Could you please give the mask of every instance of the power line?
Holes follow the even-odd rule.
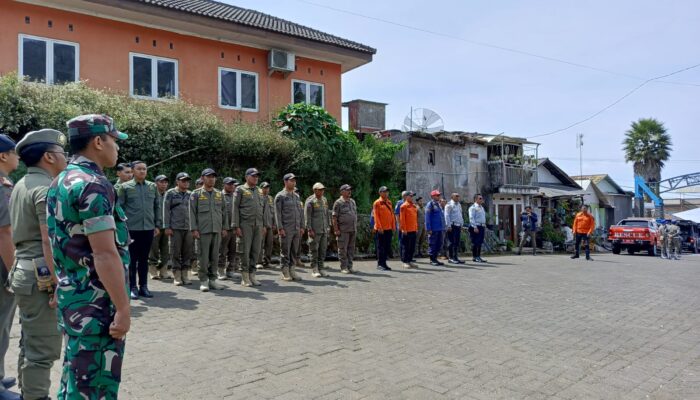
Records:
[[[603,162],[613,162],[628,163],[623,159],[600,158],[587,158],[586,161]],[[686,162],[700,162],[700,159],[672,159],[665,161],[665,163]],[[546,157],[553,160],[568,161],[578,161],[580,158],[572,157]]]
[[[562,132],[591,120],[619,103],[646,85],[651,82],[699,67],[700,63],[695,65],[678,70],[671,73],[648,79],[643,82],[607,106],[586,118],[571,124],[566,127],[549,132],[528,137],[529,139],[553,135]]]
[[[339,8],[306,0],[296,0],[299,2],[330,10],[363,18],[407,29],[463,42],[475,45],[499,50],[567,65],[637,80],[645,80],[645,78],[629,74],[570,61],[554,57],[539,54],[486,42],[482,42],[428,29],[418,27],[381,18],[367,15],[353,11]],[[700,87],[699,83],[655,80],[656,82],[676,85]]]

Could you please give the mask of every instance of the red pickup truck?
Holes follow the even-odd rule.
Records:
[[[620,221],[618,224],[610,227],[608,239],[612,242],[612,252],[619,255],[624,248],[628,254],[633,254],[640,251],[647,251],[649,256],[656,256],[658,252],[658,226],[655,220],[647,218],[629,218]]]

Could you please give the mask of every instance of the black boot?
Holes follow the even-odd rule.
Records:
[[[140,287],[138,294],[143,297],[148,298],[152,298],[154,297],[152,293],[149,290],[147,286],[148,285],[144,285]]]
[[[139,292],[137,287],[131,287],[130,290],[130,299],[134,300],[138,300],[139,298]]]

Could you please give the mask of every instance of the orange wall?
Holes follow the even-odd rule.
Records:
[[[129,93],[129,52],[178,59],[178,82],[180,98],[193,103],[212,106],[212,110],[226,119],[242,119],[247,121],[266,120],[291,101],[291,81],[296,79],[324,84],[325,107],[339,122],[341,118],[341,65],[303,58],[296,59],[297,70],[285,78],[278,72],[268,78],[267,51],[258,49],[178,34],[45,7],[29,5],[8,0],[0,0],[0,60],[0,74],[18,70],[18,34],[25,34],[79,43],[80,57],[80,79],[88,81],[91,86],[98,88],[110,88]],[[259,112],[254,112],[222,109],[218,107],[218,67],[232,68],[258,73]],[[30,17],[30,24],[25,23],[26,16]],[[73,31],[69,31],[69,24],[73,25]],[[47,27],[50,19],[52,27]]]

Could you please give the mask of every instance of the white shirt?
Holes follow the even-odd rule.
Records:
[[[459,202],[455,202],[454,200],[450,200],[445,207],[445,217],[446,227],[448,228],[454,225],[458,226],[462,226],[464,222],[462,214],[462,208]]]

